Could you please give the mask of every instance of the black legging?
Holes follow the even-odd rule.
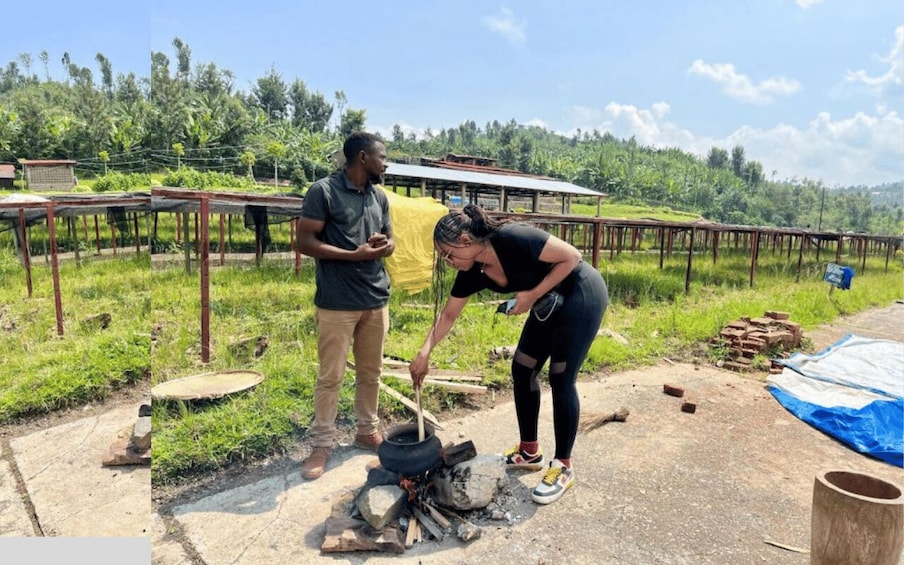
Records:
[[[537,441],[540,400],[539,374],[546,361],[550,359],[549,380],[552,394],[554,431],[556,444],[555,459],[569,459],[576,436],[580,413],[580,404],[576,386],[578,372],[600,327],[608,302],[608,291],[602,276],[591,266],[582,262],[570,276],[574,278],[561,309],[543,323],[529,313],[512,361],[513,391],[521,441]]]

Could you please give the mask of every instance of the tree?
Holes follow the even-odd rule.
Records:
[[[110,159],[110,155],[108,151],[104,150],[98,153],[98,157],[102,162],[104,166],[104,175],[107,175],[108,170],[107,165]]]
[[[247,148],[240,156],[240,160],[241,164],[247,168],[247,173],[248,177],[253,179],[253,167],[256,161],[256,157],[253,151]]]
[[[734,174],[739,178],[743,178],[743,173],[745,161],[745,152],[743,146],[737,145],[732,149],[731,156],[731,168]]]
[[[319,92],[310,92],[303,81],[296,79],[289,88],[289,97],[293,109],[292,116],[292,122],[294,126],[302,127],[314,132],[321,132],[325,131],[333,111],[333,107],[327,103],[325,97]]]
[[[265,76],[257,79],[256,85],[252,89],[252,94],[256,105],[264,111],[269,119],[274,120],[280,120],[286,117],[286,112],[288,104],[287,88],[280,74],[272,67]]]
[[[173,151],[177,158],[177,168],[181,170],[181,159],[185,153],[184,144],[180,142],[175,142],[177,143],[173,143],[171,147]]]
[[[403,132],[399,124],[394,124],[392,131],[392,139],[393,143],[397,144],[401,144],[405,141],[405,137]]]
[[[102,82],[102,88],[108,97],[112,98],[113,90],[113,81],[112,66],[108,58],[99,52],[94,56],[100,67]]]
[[[191,68],[191,50],[188,45],[183,42],[180,38],[177,37],[173,39],[172,44],[176,51],[177,61],[177,77],[181,80],[186,81],[188,80]]]
[[[339,133],[342,138],[346,138],[356,131],[360,131],[364,129],[366,121],[366,112],[363,108],[362,110],[348,109],[342,116],[339,128]]]
[[[274,162],[274,186],[278,186],[278,172],[279,160],[286,156],[287,150],[286,146],[278,141],[275,141],[268,144],[266,148],[266,151],[269,156],[273,158]]]
[[[722,169],[727,168],[729,160],[728,153],[726,150],[712,146],[707,158],[707,166],[714,169]]]
[[[49,56],[46,50],[42,50],[40,54],[39,53],[39,58],[41,62],[44,69],[45,77],[46,82],[50,82],[49,63]]]

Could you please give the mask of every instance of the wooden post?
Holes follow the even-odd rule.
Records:
[[[865,273],[867,255],[868,247],[868,241],[865,237],[860,239],[860,247],[862,251],[861,274]]]
[[[685,278],[685,294],[689,294],[690,286],[690,277],[692,266],[692,262],[694,246],[695,228],[692,227],[690,230],[690,242],[688,246],[688,255],[686,271]]]
[[[662,271],[664,264],[665,242],[666,227],[659,227],[660,233],[659,256],[659,267]]]
[[[100,237],[99,232],[99,228],[98,215],[93,215],[94,221],[95,234],[96,246],[96,251],[99,256],[101,253]]]
[[[111,243],[114,257],[117,253],[117,246],[116,235],[115,231],[116,227],[115,222],[110,222],[111,234]]]
[[[153,216],[153,226],[152,230],[153,236],[153,240],[156,244],[157,240],[158,226],[158,213],[154,211]],[[154,251],[152,248],[152,252]],[[149,239],[150,241],[150,234]],[[178,234],[178,228],[177,231]],[[149,245],[150,247],[150,242]]]
[[[28,297],[32,297],[33,289],[32,276],[31,271],[30,254],[27,236],[25,212],[23,208],[19,208],[19,219],[20,241],[23,263],[26,273],[26,280]]]
[[[299,277],[301,269],[301,263],[302,255],[300,249],[300,244],[296,244],[293,249],[294,250],[295,268],[295,274],[296,278]],[[300,218],[296,218],[293,220],[294,224],[293,225],[296,232],[296,242],[298,239],[298,232],[300,228]]]
[[[182,218],[182,223],[184,238],[183,244],[185,267],[187,276],[191,274],[191,250],[189,246],[189,215],[187,212],[181,214]]]
[[[225,265],[225,216],[221,213],[219,216],[219,263],[220,267]]]
[[[76,266],[81,267],[78,233],[77,217],[68,217],[67,219],[69,224],[70,232],[72,236],[74,247],[74,255],[76,262]]]
[[[801,270],[802,264],[802,260],[804,248],[804,242],[806,238],[802,235],[801,237],[797,267],[796,282],[800,281]]]
[[[720,236],[720,232],[716,231],[712,235],[712,252],[713,264],[715,265],[717,261],[718,255],[718,248]]]
[[[836,251],[835,263],[840,264],[841,260],[842,251],[843,245],[843,234],[839,233],[837,242]]]
[[[57,335],[63,336],[63,318],[59,275],[57,251],[57,247],[55,237],[55,229],[54,204],[49,204],[47,208],[47,216],[50,244],[51,267],[54,291],[54,299],[56,311],[56,319]]]
[[[754,231],[751,235],[751,260],[749,280],[749,285],[752,289],[754,287],[756,266],[758,258],[759,245],[760,235],[760,231]]]
[[[136,254],[140,255],[140,234],[139,225],[138,214],[137,212],[133,214],[133,219],[135,234]]]
[[[595,269],[599,269],[599,256],[601,237],[602,224],[598,222],[594,222],[592,249],[592,265]],[[886,262],[886,271],[887,269],[887,260]]]
[[[209,285],[209,198],[206,194],[201,197],[200,206],[200,218],[200,273],[201,295],[201,361],[208,364],[210,356],[210,308]]]

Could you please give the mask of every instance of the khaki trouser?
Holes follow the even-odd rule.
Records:
[[[355,413],[357,434],[366,435],[378,432],[378,410],[379,387],[383,356],[383,343],[389,328],[388,305],[381,308],[367,310],[341,311],[316,308],[315,317],[319,333],[318,344],[319,370],[314,395],[314,420],[310,435],[313,447],[332,447],[336,432],[335,425],[338,409],[339,391],[346,369],[350,343],[352,348],[356,372]]]

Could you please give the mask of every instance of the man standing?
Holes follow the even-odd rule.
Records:
[[[354,355],[356,378],[355,406],[356,432],[355,447],[376,451],[382,441],[378,417],[379,380],[382,371],[383,345],[389,326],[388,304],[390,281],[382,259],[391,255],[395,248],[390,221],[388,197],[374,185],[380,183],[385,170],[386,150],[381,138],[369,133],[357,132],[349,136],[343,147],[346,163],[344,169],[312,184],[305,196],[298,226],[298,244],[302,253],[316,260],[315,318],[318,328],[318,347],[319,367],[314,396],[314,420],[310,432],[313,450],[302,466],[301,473],[305,479],[318,479],[323,473],[331,453],[336,433],[335,422],[338,410],[339,389],[345,373],[350,343]]]

